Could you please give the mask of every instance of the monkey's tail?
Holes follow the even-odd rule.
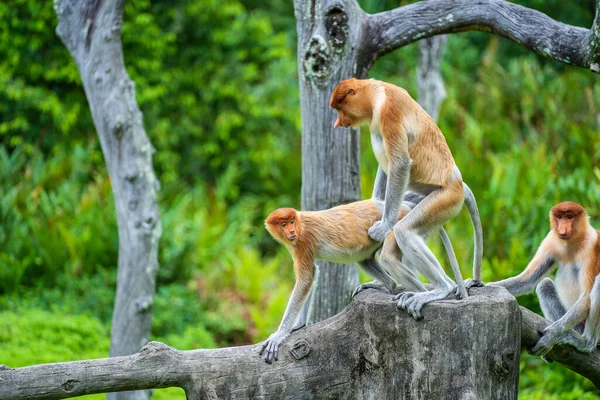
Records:
[[[447,234],[443,226],[439,231],[439,235],[441,239],[446,252],[453,271],[458,290],[456,295],[459,295],[461,299],[465,300],[469,297],[465,286],[455,253],[453,247]]]
[[[481,272],[483,253],[483,237],[481,221],[475,197],[473,193],[466,183],[463,182],[463,186],[465,194],[465,203],[469,213],[474,231],[474,249],[473,272],[473,280],[476,282],[482,282],[481,277]]]

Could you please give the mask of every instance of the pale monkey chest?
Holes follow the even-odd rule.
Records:
[[[387,175],[388,172],[388,159],[385,151],[384,144],[383,140],[379,132],[371,132],[371,142],[373,151],[376,158],[380,166]]]

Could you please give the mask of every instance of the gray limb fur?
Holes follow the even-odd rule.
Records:
[[[384,208],[382,220],[376,222],[368,231],[369,236],[374,240],[383,242],[386,236],[392,229],[396,222],[402,202],[403,198],[408,186],[410,174],[410,168],[413,161],[409,159],[398,162],[390,162],[386,187]]]
[[[531,350],[532,355],[544,356],[557,344],[569,343],[579,350],[584,350],[586,346],[586,342],[572,342],[572,335],[569,335],[569,331],[586,318],[590,311],[589,304],[590,301],[589,294],[583,293],[573,306],[567,310],[563,317],[553,323],[544,330],[543,335],[537,343]]]
[[[372,198],[376,200],[385,201],[386,188],[387,182],[387,176],[381,167],[379,165],[377,172],[373,189]]]
[[[264,354],[264,360],[268,363],[278,359],[279,346],[289,335],[292,331],[293,325],[297,318],[310,293],[312,285],[314,281],[314,275],[306,279],[298,279],[296,282],[288,303],[278,330],[269,337],[261,346],[259,351],[259,355]]]
[[[306,326],[308,319],[310,305],[312,302],[312,298],[314,294],[317,289],[319,280],[319,267],[315,264],[313,268],[313,284],[307,299],[301,309],[300,313],[297,318],[294,326],[290,332],[294,332]]]
[[[358,263],[369,275],[377,280],[380,284],[371,282],[360,285],[356,288],[352,296],[353,297],[359,293],[369,288],[372,288],[385,291],[386,289],[389,294],[396,289],[396,283],[387,271],[383,269],[374,256]]]
[[[537,258],[540,262],[531,273],[527,273],[527,269],[517,276],[495,282],[489,283],[489,285],[505,287],[512,295],[516,295],[533,291],[537,285],[551,270],[555,262],[554,258],[545,254],[539,250],[534,257],[534,261]]]
[[[596,276],[590,293],[583,293],[572,307],[567,310],[563,315],[544,330],[542,338],[538,341],[531,351],[535,355],[540,355],[545,356],[556,344],[568,344],[580,351],[587,353],[592,351],[596,348],[598,339],[600,324],[600,276]],[[540,302],[544,302],[542,308],[546,317],[546,309],[550,306],[549,302],[554,302],[559,301],[558,298],[552,297],[556,294],[550,289],[554,289],[554,285],[549,279],[545,279],[540,285],[543,288],[538,288],[538,295],[540,295]],[[570,330],[574,329],[581,328],[581,322],[585,320],[585,325],[583,328],[583,338]],[[552,317],[558,314],[557,310],[552,310]]]
[[[545,318],[552,322],[556,321],[563,317],[566,312],[566,310],[560,299],[554,283],[550,278],[543,278],[536,288],[536,293],[539,299],[542,311]],[[574,328],[578,333],[583,333],[584,325],[581,323]]]
[[[463,187],[465,195],[465,203],[471,219],[474,233],[474,248],[473,271],[473,280],[470,284],[470,287],[475,286],[482,286],[481,270],[483,254],[483,234],[481,221],[475,197],[473,193],[467,184],[463,182]]]

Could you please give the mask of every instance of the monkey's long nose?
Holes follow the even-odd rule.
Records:
[[[339,114],[334,124],[334,129],[340,126],[341,124],[341,123],[340,119]]]

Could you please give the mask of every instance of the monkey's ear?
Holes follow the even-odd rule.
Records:
[[[353,89],[348,89],[347,93],[348,95],[352,95],[352,96],[356,94],[356,91]]]

